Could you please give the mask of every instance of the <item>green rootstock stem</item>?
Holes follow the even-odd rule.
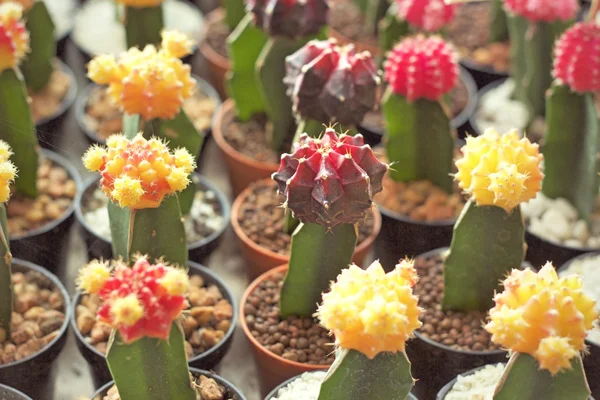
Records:
[[[394,180],[405,182],[420,180],[428,180],[450,194],[453,190],[453,186],[451,174],[454,142],[450,125],[450,119],[440,103],[424,99],[419,99],[413,102],[409,102],[402,96],[394,94],[388,89],[383,97],[382,109],[387,125],[387,139],[386,148],[389,161],[395,163],[390,170],[390,175]]]
[[[12,275],[11,272],[12,256],[10,251],[7,227],[7,218],[5,204],[0,204],[0,222],[1,226],[0,235],[0,329],[3,329],[7,337],[10,337],[10,325],[13,308]]]
[[[322,293],[329,289],[330,282],[335,280],[342,270],[349,266],[357,240],[357,229],[355,225],[347,224],[342,224],[328,230],[325,226],[310,224],[300,224],[292,236],[291,251],[288,271],[283,283],[280,299],[280,311],[282,319],[294,315],[302,317],[312,317],[321,301]]]
[[[581,94],[572,92],[568,86],[553,84],[547,99],[547,129],[544,139],[543,151],[544,155],[544,171],[545,175],[542,185],[542,192],[549,198],[564,198],[571,202],[577,209],[581,218],[588,220],[594,208],[598,192],[597,155],[599,124],[592,93]]]
[[[243,0],[223,0],[222,3],[226,11],[225,17],[225,21],[230,31],[233,31],[244,17],[246,14],[244,2]]]
[[[365,20],[369,31],[376,35],[378,30],[379,22],[385,15],[387,10],[390,6],[388,0],[370,0],[366,2],[365,16]]]
[[[398,18],[398,8],[396,3],[394,2],[388,9],[386,14],[379,24],[379,33],[378,35],[380,48],[383,54],[385,54],[393,48],[395,44],[410,33],[410,28],[407,22]]]
[[[514,353],[510,359],[495,392],[494,400],[512,400],[516,399],[523,400],[587,400],[591,394],[585,374],[581,357],[578,355],[572,359],[571,364],[572,369],[562,371],[553,377],[547,370],[542,370],[536,360],[528,354]]]
[[[31,50],[21,65],[21,69],[28,87],[36,93],[46,86],[50,80],[53,69],[53,61],[56,56],[55,27],[44,1],[35,1],[31,9],[27,11],[25,16],[26,22],[26,28],[30,36],[30,46]]]
[[[407,398],[415,382],[411,374],[411,364],[404,352],[392,353],[387,352],[378,354],[375,358],[370,359],[356,350],[338,349],[335,360],[328,372],[321,385],[318,400],[403,400]]]
[[[509,36],[507,20],[507,16],[503,6],[503,0],[492,0],[492,15],[491,38],[491,42],[502,42],[508,40]]]
[[[163,400],[167,399],[188,400],[196,400],[196,392],[192,387],[184,345],[184,334],[182,329],[177,323],[173,323],[168,340],[144,338],[130,344],[123,343],[119,336],[118,332],[114,331],[110,339],[107,352],[107,362],[112,376],[117,386],[121,400]]]
[[[39,148],[35,126],[27,98],[26,88],[21,73],[15,69],[8,69],[0,73],[0,139],[6,141],[10,146],[14,154],[11,159],[19,171],[15,181],[16,190],[26,196],[33,198],[38,196],[37,184],[38,152]]]
[[[161,32],[164,27],[163,6],[159,5],[154,7],[149,7],[139,8],[128,6],[125,9],[125,21],[126,43],[128,48],[135,47],[142,49],[147,45],[158,45],[161,41]]]
[[[493,306],[493,300],[494,292],[500,289],[500,283],[512,269],[520,269],[525,255],[524,228],[520,207],[515,208],[510,214],[503,209],[495,206],[477,206],[471,199],[463,209],[455,225],[449,253],[444,264],[444,294],[442,305],[444,309],[467,311],[472,310],[486,311]]]

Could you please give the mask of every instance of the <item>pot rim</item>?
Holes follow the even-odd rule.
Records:
[[[464,67],[475,71],[485,73],[491,75],[496,75],[497,77],[492,83],[498,80],[509,78],[510,74],[509,73],[496,70],[492,66],[483,64],[477,63],[470,59],[465,57],[460,58],[460,63]]]
[[[252,193],[252,187],[248,187],[241,192],[234,201],[231,209],[230,218],[230,222],[237,237],[246,245],[251,248],[256,252],[277,260],[283,264],[289,262],[289,255],[284,256],[260,245],[249,238],[243,230],[238,220],[239,211],[246,198]],[[377,207],[373,207],[371,210],[373,218],[373,229],[369,236],[355,247],[354,254],[364,251],[372,245],[381,231],[382,223],[382,216]],[[261,184],[274,181],[268,178],[254,182],[257,184]]]
[[[226,386],[234,392],[238,396],[238,400],[246,400],[246,398],[240,390],[228,380],[221,376],[215,373],[206,370],[190,367],[188,368],[192,374],[202,375],[214,379],[222,385]],[[95,400],[95,398],[105,392],[109,389],[114,385],[114,380],[113,380],[101,386],[91,397],[91,400]]]
[[[76,99],[78,91],[78,85],[77,80],[72,69],[65,63],[57,57],[53,61],[58,63],[58,69],[67,75],[68,75],[70,84],[67,92],[63,98],[61,104],[59,108],[56,112],[49,116],[41,119],[35,123],[36,127],[37,128],[54,120],[66,113],[68,110],[74,103]],[[51,132],[54,134],[58,134],[58,132]]]
[[[65,157],[53,151],[46,149],[40,149],[40,155],[59,165],[66,170],[70,178],[75,182],[76,188],[76,192],[75,196],[72,200],[70,205],[63,213],[60,217],[47,223],[40,227],[18,235],[16,234],[10,235],[9,240],[14,241],[25,239],[44,234],[54,229],[61,224],[71,216],[72,216],[75,210],[75,201],[81,190],[81,180],[78,172],[69,160]]]
[[[22,392],[14,388],[0,383],[0,393],[3,389],[6,392],[19,396],[24,400],[33,400],[28,396]]]
[[[539,240],[545,244],[569,251],[577,251],[587,253],[592,253],[600,251],[600,247],[577,247],[571,246],[564,244],[559,244],[548,240],[534,233],[529,230],[529,223],[526,226],[526,233]]]
[[[208,236],[197,241],[187,245],[187,250],[193,250],[204,246],[215,241],[224,234],[228,227],[228,223],[230,219],[231,211],[230,203],[224,193],[206,177],[197,172],[193,172],[194,178],[198,179],[198,183],[204,191],[210,190],[215,193],[221,208],[221,213],[224,223],[222,227]],[[93,177],[86,182],[78,193],[75,199],[75,215],[78,222],[86,231],[92,234],[95,238],[108,244],[112,243],[99,235],[93,230],[85,219],[83,211],[83,198],[90,188],[100,181],[100,177]]]
[[[499,363],[492,363],[490,364],[485,364],[467,371],[461,374],[456,375],[452,380],[447,383],[440,389],[436,395],[436,400],[444,400],[446,395],[450,392],[454,385],[457,381],[458,376],[466,376],[471,375],[484,368],[489,365],[495,365]],[[506,366],[506,362],[504,362],[503,365]]]
[[[205,15],[205,20],[203,38],[199,46],[200,53],[210,62],[222,69],[227,70],[230,68],[231,64],[229,57],[224,57],[216,51],[214,49],[207,41],[208,33],[210,31],[210,27],[224,18],[225,14],[225,9],[221,6],[220,6]]]
[[[216,345],[201,353],[187,360],[189,365],[193,362],[204,358],[211,355],[225,345],[231,339],[235,332],[238,318],[238,305],[233,293],[222,278],[205,266],[201,264],[192,261],[188,261],[189,270],[199,271],[198,275],[207,276],[221,287],[223,296],[228,298],[233,309],[231,322],[231,326],[224,336]],[[96,356],[105,359],[106,355],[100,352],[88,342],[85,339],[77,327],[76,312],[73,312],[70,317],[70,324],[77,340],[84,344],[86,348]],[[72,299],[71,305],[74,311],[79,304],[82,294],[81,290],[77,290]]]
[[[64,310],[65,319],[62,324],[58,335],[40,350],[22,359],[6,364],[0,364],[0,371],[17,366],[30,361],[34,359],[49,350],[62,338],[67,334],[70,320],[73,314],[69,295],[66,289],[60,280],[56,276],[46,269],[34,263],[18,258],[12,258],[13,272],[15,272],[19,269],[28,269],[40,273],[52,281],[52,282],[59,290],[64,300]]]

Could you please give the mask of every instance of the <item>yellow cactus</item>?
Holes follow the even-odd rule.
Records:
[[[462,149],[463,157],[455,162],[459,172],[454,176],[462,189],[479,205],[491,205],[500,207],[509,212],[522,203],[534,198],[541,188],[541,181],[543,177],[540,167],[543,157],[539,152],[538,145],[532,143],[526,138],[519,139],[517,132],[513,130],[503,135],[490,128],[478,137],[468,137],[466,145]]]
[[[23,8],[19,3],[7,2],[0,4],[0,72],[18,66],[25,55],[30,50],[29,45],[29,35],[22,20],[23,14]]]
[[[495,296],[495,307],[490,310],[490,321],[484,328],[492,334],[492,341],[512,351],[529,354],[536,358],[541,368],[547,369],[553,376],[561,370],[570,368],[570,360],[581,351],[585,349],[586,332],[592,328],[598,316],[594,300],[584,294],[580,277],[573,275],[559,278],[551,263],[547,263],[538,273],[528,270],[513,270],[511,274],[504,282],[504,291]]]
[[[135,294],[131,294],[125,297],[117,297],[112,303],[111,311],[114,325],[132,326],[138,322],[144,315],[144,310],[140,302]]]
[[[157,118],[164,119],[173,119],[180,110],[184,100],[191,96],[196,82],[191,76],[190,66],[185,64],[178,58],[190,53],[191,49],[191,42],[182,34],[165,30],[162,34],[162,47],[159,51],[153,45],[148,45],[142,50],[131,48],[117,60],[114,56],[102,55],[94,58],[88,65],[88,77],[95,82],[102,85],[108,85],[108,92],[113,101],[127,114],[140,114],[146,121]]]
[[[93,294],[97,293],[104,285],[110,277],[111,270],[107,262],[97,260],[93,260],[79,271],[78,277],[76,281],[78,288],[86,293]]]
[[[186,271],[182,269],[178,268],[172,268],[159,280],[159,284],[164,288],[169,295],[175,296],[179,296],[184,294],[188,291],[189,285],[189,279]]]
[[[331,287],[331,291],[323,295],[323,302],[317,313],[322,325],[334,333],[337,345],[342,348],[357,350],[372,359],[379,353],[404,351],[406,341],[413,336],[414,330],[420,328],[422,324],[418,319],[422,310],[417,306],[418,298],[412,294],[412,288],[418,279],[412,261],[404,260],[394,270],[386,274],[378,261],[374,262],[365,270],[353,265],[341,273]]]
[[[165,196],[184,190],[189,184],[189,175],[195,168],[194,158],[184,149],[178,149],[171,153],[165,143],[158,139],[154,138],[147,140],[139,133],[134,139],[130,140],[121,135],[113,135],[107,139],[107,147],[93,146],[83,155],[83,162],[86,168],[94,172],[100,172],[102,176],[101,187],[108,197],[122,207],[127,207],[132,209],[155,208],[159,206]]]
[[[165,1],[163,0],[116,0],[117,4],[122,4],[129,7],[138,8],[142,8],[155,7],[160,5]]]
[[[4,203],[9,200],[10,194],[10,184],[14,181],[16,174],[17,170],[13,163],[8,158],[13,154],[9,146],[6,142],[0,141],[0,203]]]

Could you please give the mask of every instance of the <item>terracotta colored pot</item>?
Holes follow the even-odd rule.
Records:
[[[240,305],[240,323],[246,336],[250,342],[255,362],[256,362],[260,388],[262,397],[265,396],[277,386],[283,382],[293,377],[306,372],[320,370],[327,370],[330,365],[315,365],[290,361],[267,350],[253,337],[246,323],[246,316],[244,311],[245,305],[249,296],[257,287],[260,283],[275,274],[283,272],[288,269],[288,265],[286,264],[266,272],[251,283],[244,293]]]
[[[234,105],[234,100],[228,98],[219,108],[216,112],[213,122],[213,136],[218,146],[222,152],[229,171],[229,176],[233,191],[235,196],[239,195],[251,183],[261,179],[270,178],[272,174],[278,170],[279,165],[275,163],[268,163],[255,160],[235,150],[224,138],[223,129],[225,129],[224,121],[235,112]]]
[[[235,200],[232,207],[231,218],[231,223],[241,248],[243,257],[246,263],[249,281],[251,281],[266,272],[276,267],[289,262],[289,256],[285,256],[261,246],[250,239],[242,229],[239,223],[238,218],[241,206],[245,200],[251,193],[251,188],[246,188]],[[352,261],[358,265],[362,265],[381,229],[382,223],[381,213],[375,208],[373,208],[373,231],[369,236],[356,247]],[[261,182],[270,182],[270,179],[266,179]]]
[[[338,31],[332,27],[329,27],[328,34],[330,38],[334,38],[341,44],[346,44],[353,43],[357,52],[369,51],[373,57],[377,57],[381,55],[381,51],[378,45],[374,45],[366,42],[355,41],[349,38]]]
[[[207,34],[211,26],[224,19],[225,11],[221,6],[207,14],[205,22],[206,30],[204,35],[204,39],[201,43],[199,49],[209,67],[212,79],[212,84],[217,90],[223,99],[227,97],[227,94],[225,88],[225,77],[230,68],[230,62],[228,58],[224,57],[215,51],[206,40]]]

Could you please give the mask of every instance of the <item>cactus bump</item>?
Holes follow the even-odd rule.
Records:
[[[11,269],[12,259],[7,227],[7,217],[5,204],[8,200],[10,196],[10,186],[13,182],[17,172],[16,168],[9,159],[12,154],[10,147],[4,142],[0,140],[0,331],[3,331],[5,337],[10,337],[11,323],[13,308],[12,275]]]

